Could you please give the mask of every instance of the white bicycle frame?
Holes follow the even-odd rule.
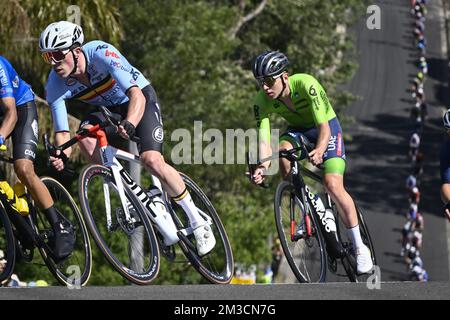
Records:
[[[112,172],[115,185],[120,197],[123,211],[127,222],[133,222],[133,218],[130,214],[124,188],[123,179],[126,181],[130,188],[134,197],[138,199],[142,208],[146,213],[154,215],[152,211],[155,206],[151,209],[150,206],[151,200],[144,191],[129,175],[117,159],[121,159],[126,161],[140,164],[140,157],[130,153],[116,148],[109,145],[105,147],[100,147],[99,152],[104,166],[110,168]],[[103,183],[104,197],[106,210],[107,226],[108,230],[112,230],[112,216],[110,202],[110,197],[108,184],[105,180]],[[201,209],[197,208],[199,213],[206,221],[208,225],[212,225],[212,219],[204,212]],[[163,191],[162,185],[158,178],[151,174],[153,184]],[[193,230],[190,226],[188,227],[177,231],[182,233],[186,236],[193,234]]]

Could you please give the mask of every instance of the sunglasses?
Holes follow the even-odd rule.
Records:
[[[63,60],[64,60],[65,56],[71,51],[69,50],[65,50],[67,51],[60,51],[46,52],[42,53],[42,56],[45,62],[49,64],[50,64],[53,62],[59,62]]]
[[[271,77],[266,77],[258,79],[257,80],[258,83],[260,87],[264,87],[262,86],[265,85],[270,88],[274,85],[276,81],[281,75],[277,75],[279,76]]]

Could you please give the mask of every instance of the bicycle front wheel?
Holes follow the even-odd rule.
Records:
[[[138,285],[146,285],[155,279],[159,271],[160,262],[158,245],[152,225],[137,200],[128,188],[124,188],[131,219],[127,219],[125,214],[114,178],[110,169],[100,165],[88,165],[82,172],[79,179],[79,192],[82,211],[85,217],[87,225],[97,245],[109,262],[124,278]]]
[[[13,272],[16,257],[15,254],[15,242],[12,227],[4,207],[0,202],[0,286],[9,279]]]
[[[205,194],[195,182],[185,174],[181,173],[180,174],[198,210],[211,218],[211,228],[216,240],[216,244],[212,251],[204,256],[199,256],[196,249],[195,237],[192,234],[185,239],[180,241],[179,244],[182,250],[195,269],[206,279],[211,283],[220,284],[226,284],[230,282],[234,273],[234,262],[230,243],[224,227],[213,205]],[[171,200],[169,208],[179,229],[183,229],[189,226],[189,222],[183,209]]]
[[[49,253],[46,246],[38,245],[39,250],[47,266],[60,284],[67,286],[84,286],[90,278],[92,266],[92,253],[88,233],[82,216],[77,205],[70,194],[61,183],[50,177],[42,177],[41,180],[49,191],[54,203],[54,207],[72,224],[74,231],[76,240],[73,251],[70,256],[62,261],[55,261]],[[34,217],[35,223],[40,240],[46,242],[48,238],[47,235],[53,232],[51,226],[44,213],[36,207],[36,216]]]
[[[274,205],[276,225],[282,248],[288,263],[299,282],[305,283],[316,282],[324,282],[326,277],[326,269],[327,263],[324,240],[319,228],[317,217],[313,214],[308,215],[302,202],[296,195],[294,186],[290,183],[286,181],[282,181],[277,187]],[[294,239],[292,237],[292,233],[298,237]]]

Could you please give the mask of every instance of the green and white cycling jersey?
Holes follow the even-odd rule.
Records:
[[[309,129],[337,117],[329,101],[325,91],[318,81],[313,76],[306,74],[296,74],[289,77],[289,85],[291,98],[296,110],[292,110],[280,101],[269,98],[262,90],[258,93],[254,99],[254,112],[259,132],[259,137],[260,141],[270,142],[270,124],[269,115],[275,113],[280,115],[288,122],[289,126],[299,129]]]

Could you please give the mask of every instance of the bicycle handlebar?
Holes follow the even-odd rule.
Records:
[[[256,168],[265,162],[280,158],[284,158],[292,162],[296,162],[302,160],[297,154],[298,151],[300,151],[304,154],[306,159],[311,160],[308,150],[306,146],[307,143],[303,143],[298,147],[287,150],[281,150],[275,153],[268,157],[262,159],[254,164],[251,163],[249,153],[246,153],[246,160],[248,165],[249,173],[249,178],[252,182],[252,177]],[[268,188],[269,186],[263,182],[264,183],[257,185],[264,188]],[[320,169],[324,169],[323,163],[316,166]]]
[[[116,128],[116,132],[118,131],[118,127],[120,124],[122,119],[120,118],[122,117],[116,117],[112,114],[110,110],[103,106],[99,106],[100,110],[104,116],[107,124]],[[140,138],[136,136],[133,137],[129,139],[134,142],[139,143],[140,142]],[[101,125],[102,128],[104,128],[107,126],[103,126]]]
[[[254,173],[258,166],[258,164],[252,164],[250,159],[250,155],[249,152],[246,152],[246,161],[248,166],[249,174],[249,179],[252,183],[252,177]],[[269,188],[269,185],[264,182],[263,182],[260,184],[257,185],[259,186],[266,189]]]

